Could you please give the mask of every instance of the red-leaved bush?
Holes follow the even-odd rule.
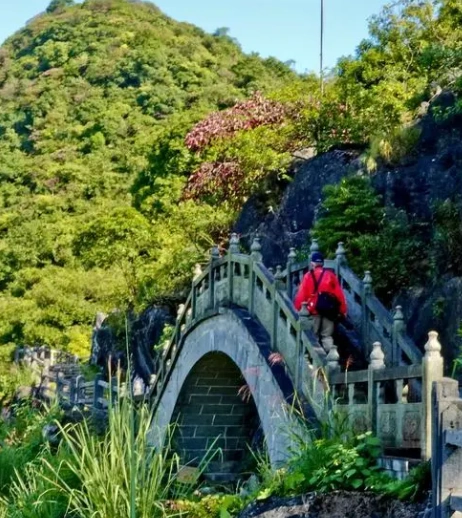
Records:
[[[278,124],[282,122],[286,114],[286,107],[281,103],[264,98],[260,93],[256,93],[251,99],[239,102],[231,108],[221,111],[212,113],[207,118],[195,125],[185,138],[185,145],[192,151],[201,151],[213,141],[220,138],[231,137],[237,132],[243,130],[249,130],[264,125]]]
[[[219,195],[220,199],[229,199],[233,200],[242,195],[245,190],[244,184],[245,174],[242,170],[237,162],[227,161],[229,162],[204,162],[190,177],[183,196],[187,199],[196,199],[205,196],[215,196]]]

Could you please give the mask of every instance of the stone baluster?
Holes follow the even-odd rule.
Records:
[[[345,266],[347,264],[346,253],[343,242],[339,242],[336,251],[336,266],[337,274],[339,274],[340,268],[341,266]]]
[[[303,302],[299,314],[300,328],[303,330],[310,330],[312,327],[312,320],[310,316],[310,314],[307,308],[307,302]]]
[[[423,411],[421,431],[421,449],[422,459],[426,460],[430,459],[432,445],[431,441],[432,435],[432,390],[434,382],[440,381],[443,377],[444,366],[441,351],[441,345],[438,338],[438,334],[435,330],[428,333],[428,340],[425,346],[425,353],[422,365],[423,369],[422,384],[422,405]]]
[[[326,358],[327,366],[327,370],[329,374],[338,372],[340,369],[340,362],[339,364],[340,357],[338,351],[337,346],[333,345],[329,351]]]
[[[255,314],[254,313],[255,281],[256,283],[254,268],[254,263],[258,263],[262,261],[261,247],[259,235],[256,234],[251,245],[251,251],[249,259],[249,289],[248,308],[251,315]]]
[[[462,449],[459,445],[462,425],[462,401],[459,396],[459,387],[457,379],[443,378],[433,384],[433,414],[432,423],[433,431],[431,463],[432,475],[432,518],[439,518],[460,517],[461,513],[454,510],[453,503],[460,503],[460,496],[462,492]]]
[[[229,242],[229,248],[227,256],[228,260],[228,297],[229,302],[234,302],[234,283],[235,263],[233,263],[233,258],[232,256],[240,253],[240,236],[235,232],[231,234]]]
[[[288,296],[292,301],[293,297],[293,289],[292,274],[291,276],[293,265],[295,264],[296,256],[295,248],[291,247],[288,255],[286,269],[287,273],[287,277],[286,281],[287,285],[287,292]]]
[[[369,368],[374,371],[382,369],[385,367],[385,355],[382,349],[382,344],[379,342],[374,342],[372,351],[369,358]]]
[[[215,305],[215,270],[214,266],[216,261],[220,259],[220,255],[219,250],[217,245],[214,245],[210,251],[210,259],[208,280],[209,300],[209,309],[214,309]]]
[[[196,317],[197,307],[197,303],[198,291],[200,290],[200,286],[196,286],[195,282],[203,273],[201,265],[198,263],[196,263],[193,270],[192,293],[191,301],[192,317],[193,321]]]
[[[184,310],[185,306],[185,304],[184,303],[180,303],[178,306],[177,311],[176,321],[179,321]]]
[[[251,257],[254,262],[261,262],[262,260],[260,238],[258,234],[256,234],[253,240],[251,247]]]
[[[372,278],[371,273],[368,269],[365,273],[363,280],[364,294],[368,295],[372,294]]]
[[[369,357],[368,378],[368,420],[373,433],[377,433],[378,415],[378,397],[380,388],[374,379],[374,372],[385,368],[385,355],[382,348],[382,344],[379,342],[373,342],[372,351]]]
[[[196,263],[193,269],[193,280],[197,279],[203,272],[201,265],[198,263]]]
[[[240,252],[240,239],[238,234],[236,233],[232,233],[229,242],[229,251],[228,249],[229,254],[239,254]]]
[[[285,289],[284,274],[283,276],[281,264],[276,267],[276,271],[274,275],[276,289],[282,290]]]
[[[318,240],[313,238],[311,242],[310,249],[310,260],[314,252],[319,252],[320,248],[319,247]]]
[[[396,306],[395,311],[393,318],[392,337],[392,365],[399,365],[401,362],[401,354],[398,342],[399,338],[405,330],[404,317],[401,306]]]
[[[366,356],[369,353],[367,345],[369,342],[369,322],[370,318],[368,306],[367,302],[369,297],[372,293],[372,277],[370,271],[366,270],[365,273],[362,283],[363,283],[362,289],[361,304],[361,334],[363,351]]]

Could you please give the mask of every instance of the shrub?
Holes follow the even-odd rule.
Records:
[[[387,303],[400,288],[419,283],[424,280],[428,274],[428,254],[424,245],[425,232],[418,222],[410,222],[405,212],[385,208],[367,178],[355,176],[343,179],[339,185],[326,187],[319,218],[315,223],[312,234],[318,240],[323,251],[327,254],[333,254],[339,241],[343,241],[348,251],[348,262],[352,269],[361,277],[366,269],[372,272],[375,293]]]
[[[373,137],[368,150],[362,158],[368,171],[371,172],[376,170],[379,162],[382,162],[387,165],[398,165],[403,159],[411,157],[414,153],[421,133],[420,129],[414,126],[406,127],[397,128],[386,134]]]
[[[60,426],[60,431],[67,454],[63,461],[57,466],[44,458],[43,465],[48,477],[56,480],[56,488],[69,500],[69,511],[83,518],[125,518],[129,517],[146,518],[166,515],[170,500],[184,498],[191,494],[195,481],[180,483],[177,479],[179,464],[179,457],[168,449],[154,449],[149,443],[152,414],[148,405],[142,405],[135,410],[134,404],[129,398],[125,398],[118,404],[109,410],[109,423],[107,431],[102,439],[94,435],[87,420],[74,426]],[[63,473],[72,475],[73,485],[69,484]],[[36,476],[41,476],[39,470]]]

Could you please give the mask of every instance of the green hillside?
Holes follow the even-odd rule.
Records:
[[[96,311],[136,305],[167,294],[189,276],[191,265],[202,258],[212,239],[227,231],[232,211],[191,201],[178,203],[189,169],[181,170],[181,161],[195,160],[182,144],[186,131],[207,112],[228,107],[257,90],[265,91],[282,85],[296,76],[290,68],[274,59],[261,59],[255,55],[245,55],[224,30],[211,35],[191,25],[177,22],[163,15],[153,4],[123,0],[88,0],[76,6],[69,0],[53,0],[46,13],[38,15],[0,47],[0,281],[0,343],[42,343],[79,350],[86,347]],[[158,188],[143,197],[143,213],[133,208],[132,187],[151,170],[156,163]],[[169,169],[162,166],[162,156],[178,174],[171,180]],[[135,188],[139,199],[142,185]]]

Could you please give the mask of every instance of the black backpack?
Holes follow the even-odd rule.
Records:
[[[318,295],[316,303],[315,308],[318,314],[322,317],[328,318],[330,320],[334,320],[338,319],[340,308],[340,303],[336,296],[328,292],[322,291],[318,293],[318,291],[318,289],[321,283],[325,271],[324,268],[318,282],[315,276],[313,270],[311,270],[311,273],[313,280],[315,290],[314,293]]]

